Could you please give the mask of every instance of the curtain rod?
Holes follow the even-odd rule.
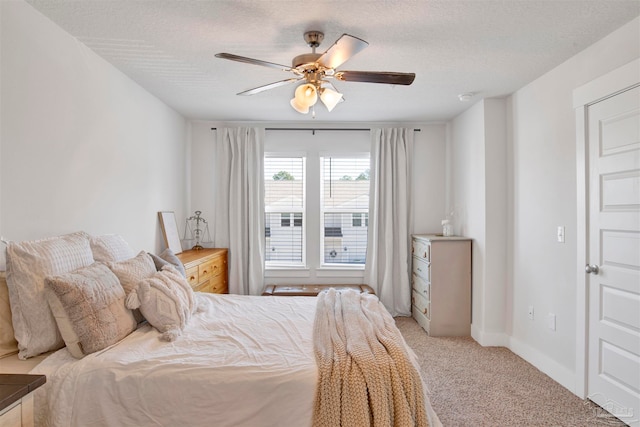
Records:
[[[372,128],[265,128],[266,131],[311,131],[315,133],[315,131],[370,131]],[[412,130],[415,132],[419,132],[422,130],[418,128]],[[217,127],[212,127],[211,130],[217,130]]]

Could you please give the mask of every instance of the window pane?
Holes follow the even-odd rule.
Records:
[[[265,257],[268,265],[288,265],[301,266],[304,262],[304,235],[303,231],[304,197],[304,158],[300,157],[282,158],[265,157],[264,161],[265,177],[265,226],[266,248]]]
[[[369,159],[363,158],[322,158],[322,201],[324,226],[323,249],[323,263],[352,264],[364,264],[366,257],[368,222],[369,188]]]
[[[323,159],[323,194],[324,210],[330,210],[335,209],[343,211],[353,209],[368,211],[369,201],[369,173],[370,163],[368,158],[333,158],[327,157]]]
[[[339,214],[329,213],[325,213],[324,246],[324,262],[329,263],[352,264],[365,264],[367,244],[367,227],[363,226],[354,227],[352,224],[352,214],[348,213]],[[340,218],[342,226],[336,225],[335,218]],[[333,226],[326,226],[330,222]]]
[[[302,227],[283,226],[280,214],[270,213],[265,213],[265,232],[266,242],[265,261],[286,265],[300,265],[303,261],[302,255],[303,253],[303,240]],[[302,223],[302,216],[300,220]]]
[[[265,179],[265,208],[269,211],[278,211],[283,212],[302,211],[304,204],[304,181],[303,158],[299,157],[289,158],[276,158],[268,157],[264,159]]]

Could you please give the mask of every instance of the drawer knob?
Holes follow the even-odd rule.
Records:
[[[428,311],[426,307],[423,311],[423,314],[427,315],[427,311]]]
[[[189,280],[192,281],[196,280],[195,279],[195,276],[190,276]]]

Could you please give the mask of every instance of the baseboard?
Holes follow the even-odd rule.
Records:
[[[504,333],[490,333],[484,332],[479,329],[472,324],[471,329],[471,335],[473,339],[481,345],[487,347],[492,346],[505,347],[509,348],[509,336]]]
[[[574,394],[578,395],[575,390],[576,382],[575,373],[566,368],[539,351],[524,343],[512,337],[509,340],[508,348],[513,352],[534,366],[570,391]]]

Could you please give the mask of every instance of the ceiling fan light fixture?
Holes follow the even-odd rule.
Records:
[[[321,100],[330,113],[334,109],[337,104],[342,101],[342,94],[330,88],[323,88],[321,91],[320,98]]]
[[[301,105],[295,97],[291,99],[290,104],[291,105],[293,109],[302,114],[307,114],[309,111],[309,106],[303,105]]]
[[[296,89],[294,98],[290,102],[291,106],[297,111],[303,114],[307,114],[310,107],[316,103],[318,98],[317,90],[314,85],[308,83],[298,86]]]

